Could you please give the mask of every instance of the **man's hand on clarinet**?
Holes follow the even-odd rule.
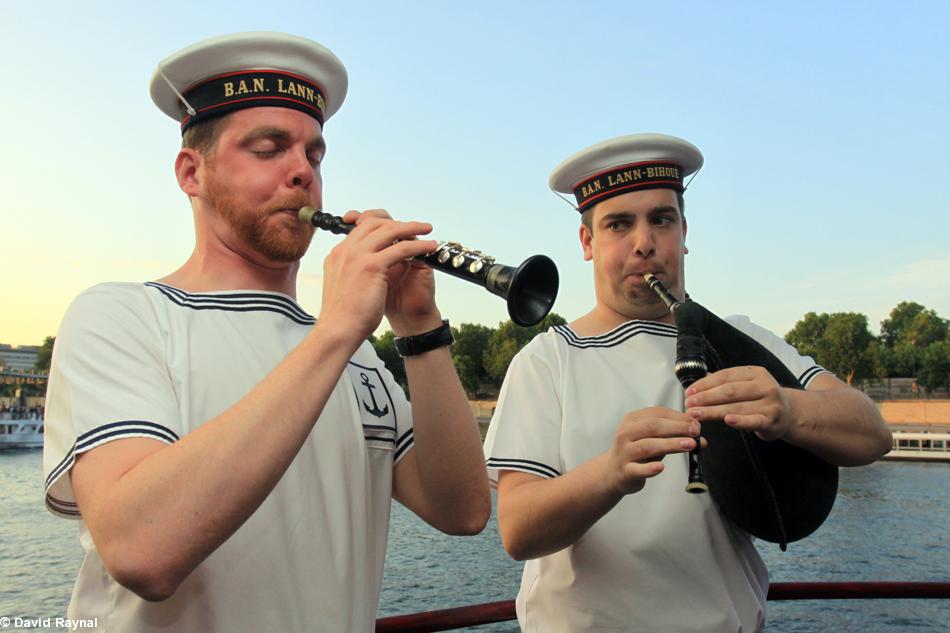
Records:
[[[431,232],[432,226],[426,223],[393,221],[383,209],[362,212],[350,211],[343,215],[344,222],[357,225],[329,254],[324,263],[323,301],[320,316],[321,322],[337,319],[363,340],[376,329],[385,313],[397,335],[414,334],[432,329],[441,323],[434,299],[434,284],[431,268],[418,262],[410,263],[411,258],[431,252],[436,248],[436,241],[416,239]]]
[[[441,325],[441,317],[435,302],[435,284],[433,269],[420,261],[402,260],[389,269],[388,289],[384,312],[396,336],[406,336],[425,332]],[[354,222],[358,225],[372,217],[386,220],[391,218],[385,210],[381,209],[365,210]],[[434,251],[435,245],[421,254],[426,254]]]
[[[721,419],[730,427],[754,432],[762,439],[768,441],[784,438],[795,423],[789,398],[768,371],[758,366],[740,366],[725,369],[708,375],[692,384],[686,392],[687,415],[700,422]]]
[[[665,469],[661,460],[668,454],[685,453],[694,448],[699,431],[699,424],[683,412],[661,407],[652,407],[631,412],[625,415],[616,433],[612,447],[606,454],[607,473],[608,479],[613,488],[624,495],[637,492],[643,488],[647,479],[657,475]]]

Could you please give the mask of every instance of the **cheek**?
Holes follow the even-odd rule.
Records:
[[[281,181],[275,170],[267,169],[245,169],[240,173],[235,175],[235,184],[247,195],[256,199],[266,199],[272,195]]]
[[[613,271],[623,267],[625,257],[627,254],[626,250],[622,248],[604,248],[601,252],[600,257],[602,261],[602,267],[608,270]]]
[[[667,250],[667,258],[672,261],[682,261],[685,250],[685,244],[681,240],[677,240],[670,243]]]
[[[609,249],[599,249],[593,259],[595,268],[598,276],[605,281],[609,281],[616,278],[623,266],[623,260],[619,258],[615,252]]]

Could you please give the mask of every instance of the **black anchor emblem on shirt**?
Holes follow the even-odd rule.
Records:
[[[388,405],[385,405],[383,409],[379,409],[378,405],[375,399],[374,391],[375,387],[370,382],[370,380],[367,374],[361,372],[360,375],[362,380],[361,384],[368,388],[373,404],[373,409],[364,401],[362,403],[367,412],[377,417],[382,417],[388,413],[389,411]]]

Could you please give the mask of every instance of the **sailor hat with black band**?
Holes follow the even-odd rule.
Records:
[[[249,32],[226,35],[207,39],[180,50],[160,62],[150,81],[150,92],[152,99],[162,112],[181,123],[182,133],[193,123],[245,108],[264,106],[288,107],[308,114],[323,124],[343,104],[348,84],[347,73],[341,61],[328,49],[306,38],[276,32]]]
[[[599,202],[614,196],[642,189],[668,188],[682,193],[685,189],[683,180],[703,166],[703,156],[695,146],[677,137],[659,134],[635,134],[616,138],[601,142],[579,152],[558,165],[550,175],[549,186],[556,192],[575,195],[576,209],[582,213]]]

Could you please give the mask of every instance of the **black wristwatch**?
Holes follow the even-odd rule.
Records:
[[[408,357],[424,353],[444,346],[451,345],[454,341],[448,319],[443,319],[442,325],[432,330],[418,335],[403,337],[395,337],[394,342],[395,348],[398,354],[402,357]]]

